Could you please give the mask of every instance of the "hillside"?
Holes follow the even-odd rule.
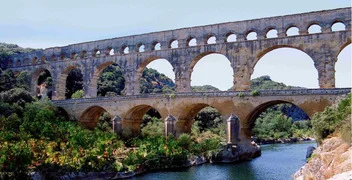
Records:
[[[11,44],[3,43],[0,42],[0,64],[2,65],[6,64],[6,60],[8,60],[11,55],[23,53],[30,52],[35,50],[37,49],[27,48],[23,48],[15,44]]]

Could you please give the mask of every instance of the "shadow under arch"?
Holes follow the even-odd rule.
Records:
[[[63,118],[63,120],[69,121],[73,121],[75,120],[73,116],[70,116],[68,112],[67,112],[65,108],[59,106],[58,108],[57,106],[57,114],[58,116]]]
[[[182,109],[181,113],[178,117],[178,119],[176,123],[176,131],[177,135],[179,135],[183,133],[190,133],[193,124],[196,116],[201,110],[207,107],[211,107],[215,109],[219,112],[221,117],[223,118],[219,109],[219,108],[209,105],[211,104],[203,103],[194,103],[196,104],[191,104],[184,107],[186,108]]]
[[[341,52],[349,45],[351,45],[352,41],[351,42],[351,37],[349,37],[346,43],[341,46],[337,54],[337,56],[340,55]]]
[[[245,119],[244,126],[246,136],[250,138],[252,134],[252,129],[254,128],[256,119],[260,116],[260,114],[270,107],[280,104],[290,104],[297,107],[306,114],[306,115],[309,119],[311,118],[305,110],[299,106],[291,102],[282,100],[272,100],[274,101],[269,101],[261,104],[257,106],[254,110],[253,109]]]
[[[72,70],[76,68],[81,70],[79,66],[77,65],[72,65],[68,66],[62,71],[60,76],[57,82],[58,83],[54,85],[56,88],[56,95],[55,99],[57,100],[61,100],[66,99],[65,97],[66,85],[66,81],[69,74]]]
[[[145,104],[141,104],[133,107],[127,111],[127,113],[123,116],[122,127],[123,130],[122,135],[126,137],[127,136],[135,136],[139,135],[141,128],[141,123],[142,125],[144,115],[150,110],[153,109],[155,109],[160,116],[163,122],[167,114],[164,113],[157,108],[154,107],[150,105]]]
[[[96,127],[99,120],[99,117],[105,112],[107,112],[104,108],[100,106],[95,105],[86,109],[81,115],[79,119],[79,123],[84,127],[88,128],[89,129],[93,129]]]

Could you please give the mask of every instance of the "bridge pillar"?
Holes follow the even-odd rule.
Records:
[[[116,134],[121,135],[122,133],[122,120],[119,116],[115,116],[112,120],[112,126],[113,130]]]
[[[125,81],[125,89],[123,91],[125,95],[136,95],[140,94],[140,84],[139,77],[143,76],[141,74],[139,75],[132,70],[130,69],[126,69],[126,71],[124,75]]]
[[[318,53],[314,54],[314,64],[318,72],[319,87],[322,88],[334,88],[335,86],[335,68],[334,68],[337,57],[333,57],[331,53],[327,52],[328,53]]]
[[[180,68],[175,68],[175,78],[176,92],[190,92],[191,90],[191,71],[193,70],[184,70],[187,68],[182,67]]]
[[[176,136],[176,121],[175,117],[174,117],[170,115],[169,114],[165,120],[165,136],[167,136],[171,135]]]
[[[238,117],[236,115],[232,114],[231,115],[227,120],[227,144],[236,144],[240,141],[239,137],[240,129],[240,121]]]
[[[247,63],[251,61],[252,57],[246,55],[242,56],[242,55],[234,58],[234,62],[231,63],[231,65],[234,71],[234,82],[233,80],[234,90],[236,91],[249,90],[250,88],[250,77],[254,70],[254,69]],[[245,53],[247,52],[242,52]]]

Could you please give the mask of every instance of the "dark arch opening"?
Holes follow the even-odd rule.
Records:
[[[140,93],[144,94],[153,93],[170,93],[175,91],[175,74],[173,70],[173,67],[168,60],[156,57],[153,57],[148,59],[141,63],[138,69],[138,73],[139,73],[138,77],[140,80]]]
[[[179,120],[182,120],[184,124],[178,126],[183,128],[183,129],[178,130],[182,132],[177,132],[179,136],[182,133],[192,133],[193,136],[199,137],[208,134],[213,134],[221,139],[221,141],[225,141],[226,135],[226,125],[223,118],[220,113],[217,109],[207,104],[203,103],[196,103],[198,104],[193,104],[185,107],[179,117]]]
[[[224,91],[230,89],[233,85],[233,70],[230,63],[229,59],[225,56],[221,54],[213,52],[208,52],[200,55],[193,59],[192,63],[191,61],[189,72],[191,72],[190,76],[191,80],[191,85],[195,87],[196,89],[192,88],[196,91],[198,91],[197,89],[205,89],[201,87],[208,87],[206,91],[217,91],[221,90]]]
[[[124,126],[122,133],[122,136],[126,138],[140,135],[145,136],[160,136],[164,135],[164,124],[160,112],[156,109],[149,105],[138,105],[129,110],[126,114],[123,122]]]
[[[65,121],[74,120],[73,117],[70,116],[65,109],[61,107],[57,107],[57,109],[56,114],[60,117]]]
[[[79,121],[81,125],[85,127],[90,129],[101,128],[106,128],[105,124],[111,121],[111,117],[103,107],[97,106],[91,106],[84,111],[80,117]],[[108,129],[104,129],[106,130]],[[101,121],[103,122],[100,122]]]
[[[82,98],[83,96],[83,76],[81,70],[78,68],[72,68],[69,72],[66,81],[65,99],[78,98]]]
[[[264,51],[258,55],[258,59],[252,67],[254,71],[251,75],[251,89],[292,89],[301,87],[308,88],[318,88],[318,72],[315,67],[313,59],[307,54],[301,50],[294,47],[273,47]]]
[[[260,105],[253,110],[246,119],[245,124],[245,128],[248,128],[247,136],[254,136],[254,140],[258,143],[264,143],[268,141],[271,142],[271,140],[280,138],[284,139],[293,138],[291,137],[300,138],[306,138],[310,136],[310,131],[311,127],[310,120],[309,116],[299,107],[292,103],[280,100],[275,101],[271,101]]]
[[[50,73],[47,69],[42,69],[41,71],[40,69],[39,75],[36,81],[37,81],[36,86],[37,84],[36,91],[36,96],[40,99],[48,97],[50,99],[52,99],[52,88],[53,86],[52,81],[52,77]]]
[[[120,66],[115,63],[107,66],[102,70],[100,70],[99,78],[97,84],[97,96],[113,96],[122,95],[125,87],[125,82],[123,70]]]

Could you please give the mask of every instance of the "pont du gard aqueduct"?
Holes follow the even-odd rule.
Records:
[[[26,71],[31,72],[31,88],[35,95],[39,74],[46,70],[50,72],[53,82],[52,102],[63,109],[71,116],[75,117],[82,125],[88,128],[94,128],[97,124],[99,118],[104,112],[108,112],[113,117],[114,130],[118,133],[128,130],[135,135],[139,133],[143,115],[151,108],[155,108],[160,114],[165,123],[165,134],[170,134],[178,135],[185,132],[189,132],[195,116],[203,107],[210,106],[216,108],[227,122],[227,143],[232,144],[250,143],[251,132],[256,117],[268,107],[280,103],[290,103],[299,107],[311,117],[315,112],[323,111],[325,107],[332,104],[340,96],[350,93],[351,88],[335,88],[335,63],[340,52],[351,43],[351,7],[281,16],[184,28],[81,43],[60,47],[55,47],[13,56],[5,66],[15,72]],[[297,49],[310,56],[318,73],[319,89],[269,90],[260,91],[260,96],[251,96],[250,91],[250,78],[256,64],[267,52],[284,47]],[[191,92],[191,74],[196,63],[203,57],[214,53],[224,55],[230,62],[233,69],[233,91],[205,92]],[[165,59],[169,61],[175,74],[176,94],[140,94],[140,80],[143,70],[148,64],[157,59]],[[97,97],[97,83],[100,73],[110,64],[117,64],[123,69],[125,84],[124,95],[111,97]],[[65,99],[65,91],[67,75],[74,67],[81,70],[83,77],[84,99]],[[308,29],[313,25],[318,25],[322,28],[320,33],[309,33]],[[332,26],[336,23],[341,23],[345,26],[344,30],[332,31]],[[267,33],[272,30],[276,30],[278,37],[268,38]],[[298,29],[298,34],[288,36],[287,31],[292,28]],[[253,40],[247,39],[247,35],[253,32],[257,33],[257,38]],[[210,38],[216,38],[216,42],[208,43]],[[230,41],[229,36],[236,37]]]

